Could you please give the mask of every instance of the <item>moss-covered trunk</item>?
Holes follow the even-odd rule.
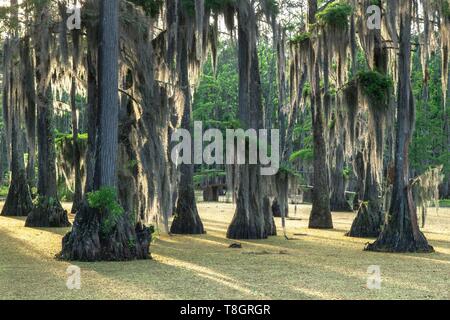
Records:
[[[331,169],[331,178],[332,182],[331,189],[330,206],[330,210],[334,212],[349,212],[353,211],[351,206],[346,197],[346,182],[344,174],[344,154],[342,142],[339,142],[335,148],[335,160],[334,165]]]
[[[78,115],[76,101],[76,93],[78,65],[80,57],[80,34],[79,30],[75,29],[72,32],[73,51],[72,54],[72,71],[71,88],[70,97],[71,107],[72,137],[74,176],[74,182],[75,186],[74,190],[73,203],[71,211],[73,213],[77,213],[82,201],[82,185],[81,162],[81,155],[78,137],[79,132],[78,127]]]
[[[20,122],[18,108],[16,105],[17,101],[17,90],[10,90],[10,106],[14,106],[11,115],[11,163],[11,182],[6,200],[1,213],[2,216],[27,216],[31,211],[33,207],[29,186],[27,182],[26,173],[24,166],[23,150],[20,135],[19,124]],[[11,88],[18,88],[13,85],[15,80],[11,76]],[[11,72],[11,75],[18,75]]]
[[[263,128],[263,108],[261,98],[261,85],[258,59],[256,43],[256,18],[253,5],[249,0],[239,1],[238,8],[239,66],[239,119],[241,123],[246,129],[250,128],[257,129]],[[269,232],[266,229],[266,220],[263,208],[263,196],[261,186],[260,166],[255,164],[243,164],[238,166],[238,187],[236,203],[236,210],[232,221],[227,232],[227,237],[231,239],[262,239],[267,237]]]
[[[332,218],[330,208],[329,184],[328,175],[328,169],[326,153],[326,142],[324,137],[325,127],[324,112],[322,102],[320,83],[320,73],[319,58],[321,54],[321,45],[319,40],[316,46],[311,45],[310,50],[310,59],[311,66],[310,79],[312,91],[311,94],[311,102],[313,133],[313,165],[314,169],[313,180],[314,187],[312,197],[312,210],[310,215],[309,224],[309,228],[325,229],[329,229],[333,228]],[[315,24],[315,15],[317,11],[317,0],[308,0],[309,12],[309,24]]]
[[[92,180],[87,179],[88,188],[92,184],[92,195],[105,190],[117,190],[117,168],[119,136],[119,113],[118,82],[119,72],[118,68],[119,54],[119,0],[102,0],[100,8],[96,7],[94,2],[90,2],[91,9],[100,13],[100,41],[101,45],[98,49],[98,62],[99,68],[98,81],[90,80],[91,84],[98,83],[99,96],[95,126],[97,134],[95,141],[90,141],[88,153],[95,155],[95,167],[92,171]],[[136,218],[135,213],[122,210],[119,214],[110,208],[92,208],[88,197],[81,205],[75,220],[73,228],[63,239],[62,250],[58,257],[65,260],[96,261],[104,260],[111,261],[117,261],[149,258],[149,249],[151,237],[151,230],[139,222],[135,223]],[[89,115],[94,118],[96,113],[90,110]],[[95,122],[90,118],[90,123]]]
[[[22,83],[25,96],[25,101],[24,112],[28,147],[27,145],[28,157],[26,169],[27,180],[30,187],[36,186],[35,162],[36,162],[36,88],[35,79],[33,76],[35,73],[33,58],[34,58],[33,52],[30,47],[30,39],[27,34],[22,40],[21,51],[21,59],[23,67]]]
[[[38,200],[36,205],[27,218],[26,223],[26,227],[66,227],[70,226],[66,212],[62,207],[57,197],[56,159],[54,139],[53,114],[53,102],[50,78],[51,77],[50,36],[49,23],[50,19],[49,2],[43,0],[36,8],[36,15],[37,19],[34,37],[35,42],[34,44],[36,55],[36,77],[38,88],[37,102],[38,122],[37,128],[38,146]]]
[[[202,222],[198,212],[195,195],[193,178],[194,176],[194,164],[186,164],[184,163],[180,165],[180,179],[178,187],[178,197],[174,219],[172,223],[170,231],[175,234],[203,234],[204,230]],[[189,131],[193,138],[192,121],[192,101],[189,77],[188,52],[188,30],[186,22],[186,14],[180,7],[179,14],[180,24],[178,28],[178,41],[179,45],[177,49],[177,58],[180,70],[180,85],[182,89],[184,97],[184,107],[181,128]],[[200,11],[195,13],[199,15]]]
[[[391,204],[386,224],[378,238],[375,242],[367,246],[366,250],[372,251],[395,252],[430,252],[434,251],[427,241],[423,233],[419,230],[416,208],[413,199],[412,192],[409,180],[409,145],[410,145],[415,117],[415,105],[411,85],[411,17],[412,5],[410,1],[401,1],[400,6],[400,47],[398,69],[398,111],[396,145],[395,160],[395,174]]]

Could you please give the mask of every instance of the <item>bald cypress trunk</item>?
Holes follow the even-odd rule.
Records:
[[[444,133],[444,153],[447,152],[450,154],[450,106],[449,101],[444,101],[444,128],[443,127]],[[446,199],[450,199],[450,173],[448,173],[445,179],[441,190],[441,194],[442,198]],[[447,84],[447,97],[449,97],[450,95],[450,80]],[[450,76],[450,72],[449,70],[449,74]]]
[[[87,104],[88,140],[88,145],[87,147],[89,156],[86,159],[86,183],[84,187],[85,193],[91,192],[94,188],[94,181],[95,165],[97,156],[96,152],[97,134],[96,126],[97,128],[98,106],[97,73],[97,60],[98,29],[98,25],[89,25],[87,31],[87,81],[88,85],[87,92]]]
[[[72,32],[73,49],[72,60],[72,73],[70,98],[71,102],[71,110],[73,150],[73,162],[75,174],[75,183],[73,203],[72,207],[71,212],[74,213],[78,212],[82,199],[82,187],[80,161],[81,157],[78,138],[78,116],[76,102],[76,81],[80,51],[80,34],[79,30],[75,29]]]
[[[320,83],[320,75],[319,58],[321,54],[321,45],[319,40],[319,43],[310,47],[310,63],[312,66],[310,75],[312,91],[311,94],[311,102],[313,133],[313,150],[314,159],[313,161],[314,173],[313,177],[314,185],[312,197],[312,210],[310,215],[309,224],[309,228],[325,229],[329,229],[333,228],[330,206],[328,171],[326,152],[326,144],[324,136],[325,128],[324,112],[322,102]],[[309,24],[315,24],[315,15],[317,11],[317,0],[308,0],[309,10]]]
[[[51,85],[50,79],[51,75],[50,60],[50,54],[49,5],[49,1],[42,1],[36,8],[37,22],[34,36],[35,40],[36,62],[37,67],[36,74],[36,78],[38,86],[37,106],[38,116],[38,124],[37,128],[38,142],[38,202],[27,218],[25,226],[29,227],[66,227],[70,226],[66,212],[62,207],[58,199],[57,192],[56,167],[56,159],[54,139],[53,116],[53,103]]]
[[[413,200],[412,191],[412,186],[409,180],[409,147],[413,131],[413,126],[415,118],[415,108],[414,99],[411,86],[411,72],[410,68],[411,60],[411,16],[412,6],[410,1],[400,1],[400,42],[398,84],[398,111],[396,145],[395,160],[395,175],[390,209],[386,225],[376,241],[366,247],[366,250],[372,251],[395,252],[430,252],[434,251],[427,241],[423,233],[419,230],[416,208]]]
[[[383,172],[383,168],[378,168],[377,161],[381,164],[386,162],[382,159],[383,155],[385,138],[385,131],[391,130],[389,121],[388,128],[383,128],[391,104],[390,102],[383,108],[369,103],[368,110],[368,123],[369,131],[365,150],[363,150],[365,156],[360,155],[367,162],[358,164],[358,175],[365,180],[362,186],[363,195],[359,198],[363,201],[357,204],[358,213],[347,235],[353,237],[378,237],[381,231],[385,221],[385,214],[383,210],[383,202],[381,196],[381,183],[380,178]],[[388,56],[387,49],[382,39],[381,30],[371,30],[367,36],[372,38],[374,45],[372,52],[366,52],[367,59],[369,60],[369,65],[378,72],[384,75],[388,75]],[[366,36],[361,33],[361,37]]]
[[[19,133],[18,127],[17,114],[13,115],[11,133],[11,145],[12,154],[11,161],[11,171],[12,177],[11,182],[6,200],[1,213],[2,216],[27,216],[31,211],[33,207],[29,186],[27,182],[25,169],[24,166],[23,151],[18,133]]]
[[[35,73],[32,51],[30,47],[30,41],[29,36],[27,36],[22,40],[21,53],[21,59],[24,68],[23,81],[22,79],[25,98],[25,119],[28,148],[28,160],[26,169],[26,173],[28,184],[33,188],[36,184],[35,164],[36,160],[36,101],[35,80],[33,76]]]
[[[344,175],[344,153],[343,149],[342,142],[339,142],[336,147],[335,154],[335,164],[331,171],[331,178],[333,183],[331,187],[330,210],[336,212],[349,212],[353,211],[351,206],[346,197],[346,183]]]
[[[98,82],[90,77],[89,82],[90,86],[98,83],[98,117],[94,111],[90,109],[90,123],[95,123],[96,135],[95,141],[90,141],[89,152],[95,155],[95,167],[92,172],[92,179],[87,182],[87,188],[94,192],[105,190],[117,190],[117,177],[118,143],[119,130],[118,126],[119,112],[118,82],[119,72],[118,68],[119,54],[119,0],[102,0],[100,8],[97,7],[95,2],[90,2],[91,9],[100,12],[100,41],[101,45],[98,49],[99,67]],[[62,244],[62,250],[58,257],[65,260],[94,261],[106,260],[111,261],[117,261],[149,258],[149,249],[151,238],[151,230],[140,223],[133,225],[133,212],[124,212],[117,216],[112,217],[113,212],[106,208],[100,209],[91,208],[85,198],[80,207],[71,232],[65,235]],[[104,228],[109,221],[115,222],[108,230]],[[95,95],[90,97],[90,103],[95,101]],[[91,54],[90,63],[94,62]],[[91,71],[95,69],[92,65]],[[95,93],[90,91],[91,95]]]
[[[263,128],[263,108],[261,98],[261,85],[258,59],[256,43],[256,17],[252,3],[248,0],[242,0],[238,4],[239,72],[239,119],[241,123],[246,129],[250,128],[257,129]],[[266,219],[270,218],[264,216],[261,179],[259,165],[242,164],[238,166],[239,175],[235,214],[227,232],[227,237],[231,239],[262,239],[267,237],[269,232],[266,229]]]
[[[449,117],[450,108],[447,108],[447,110],[445,110],[444,121],[444,139],[446,140],[447,148],[446,152],[450,153],[450,115]],[[447,174],[447,176],[442,189],[442,198],[446,199],[450,199],[450,174]],[[450,90],[449,93],[450,95]]]
[[[181,176],[178,187],[178,197],[174,219],[172,223],[170,231],[175,234],[201,234],[205,233],[202,222],[198,213],[196,202],[193,179],[194,173],[194,164],[181,164],[180,169]],[[189,131],[193,138],[192,121],[192,101],[189,78],[188,61],[188,50],[187,33],[186,18],[183,11],[179,9],[180,21],[178,39],[179,43],[178,52],[178,58],[180,69],[180,85],[183,91],[184,97],[184,109],[181,127]]]
[[[17,64],[13,63],[15,59],[18,59],[18,40],[14,38],[14,42],[9,53],[8,66],[3,66],[9,71],[7,75],[9,78],[7,90],[4,93],[9,101],[9,115],[11,122],[11,182],[6,200],[1,213],[2,216],[27,216],[33,208],[30,191],[25,172],[24,163],[22,141],[20,134],[20,102],[22,97],[19,96],[19,72]]]
[[[373,166],[372,168],[370,151],[372,147],[369,142],[369,154],[365,172],[365,184],[364,182],[365,189],[362,203],[358,207],[358,212],[356,217],[352,224],[350,231],[347,235],[351,237],[378,237],[384,223],[384,215],[382,201],[380,197],[379,183],[377,182],[376,175],[373,171]]]
[[[274,32],[277,56],[278,76],[278,90],[279,92],[278,97],[279,101],[278,112],[278,118],[280,134],[280,158],[283,164],[286,164],[288,160],[287,145],[289,142],[287,139],[287,125],[288,115],[286,79],[286,67],[285,40],[284,29],[278,24],[273,28]],[[289,198],[289,175],[285,172],[278,172],[275,177],[277,193],[277,201],[280,209],[279,211],[279,215],[282,219],[283,225],[285,217],[288,217],[289,213],[288,196]]]
[[[9,104],[9,96],[10,64],[11,55],[10,42],[7,37],[4,42],[2,50],[3,56],[2,64],[3,68],[2,73],[2,104],[3,126],[1,151],[5,151],[2,155],[2,162],[3,166],[1,172],[2,176],[1,180],[3,181],[3,174],[8,171],[9,171],[10,167],[11,132]]]

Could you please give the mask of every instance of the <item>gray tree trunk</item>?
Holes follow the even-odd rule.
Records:
[[[32,211],[28,216],[26,222],[26,227],[66,227],[70,226],[66,211],[62,208],[57,195],[56,160],[53,126],[53,103],[50,76],[50,34],[49,25],[50,13],[48,1],[44,1],[35,7],[37,19],[35,33],[34,37],[35,41],[34,45],[36,54],[36,78],[38,86],[37,106],[38,118],[38,124],[37,128],[38,142],[38,202]]]
[[[76,102],[76,81],[80,51],[80,34],[79,30],[75,29],[72,32],[73,49],[72,58],[72,73],[70,98],[71,102],[72,137],[73,143],[72,142],[73,150],[73,162],[75,174],[75,184],[73,202],[71,212],[74,213],[78,212],[80,206],[82,201],[82,184],[81,169],[80,165],[81,157],[79,144],[78,137],[79,133],[78,126],[78,118]]]
[[[92,182],[93,192],[105,187],[117,190],[118,127],[119,109],[118,84],[119,72],[118,64],[119,60],[119,0],[102,0],[100,8],[95,7],[95,2],[91,2],[92,9],[100,11],[100,45],[98,53],[99,61],[99,75],[98,82],[93,79],[95,67],[91,65],[89,76],[90,103],[95,103],[96,95],[93,91],[96,82],[99,86],[98,107],[98,118],[91,105],[89,123],[96,123],[96,130],[95,141],[90,140],[89,151],[94,153],[96,158],[95,168],[91,172],[92,178],[87,180],[87,190]],[[72,231],[65,235],[61,252],[58,257],[65,260],[94,261],[104,260],[117,261],[149,258],[149,249],[151,238],[151,230],[140,223],[133,225],[133,212],[125,212],[120,216],[116,218],[114,227],[106,233],[102,227],[112,213],[107,210],[101,212],[97,209],[90,208],[85,198],[80,207]],[[89,64],[95,63],[91,53]]]
[[[415,118],[415,105],[411,85],[411,16],[412,6],[410,1],[405,0],[400,2],[400,47],[398,69],[398,110],[396,144],[395,161],[395,173],[391,204],[386,225],[376,241],[366,247],[366,250],[372,251],[395,252],[434,252],[433,248],[428,243],[426,238],[419,228],[416,207],[413,200],[412,191],[412,187],[409,180],[409,147],[413,131],[413,126]]]
[[[8,59],[8,65],[3,65],[9,78],[8,86],[4,93],[7,98],[9,106],[8,112],[11,122],[11,182],[6,200],[1,213],[2,216],[27,216],[33,208],[29,185],[28,186],[24,165],[22,140],[20,134],[20,125],[21,121],[20,112],[20,104],[23,98],[18,94],[21,92],[19,83],[20,75],[19,67],[14,61],[19,58],[18,39],[14,37],[13,44],[8,53],[10,59]]]
[[[176,234],[201,234],[205,233],[201,219],[198,212],[195,195],[193,178],[194,174],[194,164],[181,164],[180,169],[180,179],[178,187],[178,199],[174,219],[171,226],[170,232]],[[189,77],[188,54],[187,30],[185,13],[179,9],[180,21],[178,39],[179,43],[178,50],[178,60],[180,71],[180,85],[184,94],[184,108],[181,127],[189,131],[193,138],[192,121],[192,102]]]
[[[35,80],[33,76],[35,74],[35,70],[33,60],[33,54],[30,45],[30,40],[28,36],[24,36],[26,37],[22,40],[23,44],[21,47],[21,60],[24,66],[23,83],[25,94],[25,99],[26,103],[25,108],[25,120],[27,137],[28,147],[28,160],[26,170],[28,184],[33,188],[36,184],[35,164],[36,158],[36,103]]]
[[[321,52],[320,43],[317,46],[317,51],[311,44],[310,53],[310,62],[312,65],[312,71],[310,75],[312,91],[311,94],[311,108],[312,112],[314,160],[313,159],[314,173],[314,185],[312,197],[312,209],[309,221],[309,228],[322,229],[329,229],[333,228],[332,218],[330,208],[330,204],[328,170],[326,152],[326,144],[324,136],[325,129],[324,118],[324,111],[322,107],[322,101],[320,83],[320,74],[319,59]],[[308,0],[309,10],[309,24],[315,24],[315,15],[317,11],[317,0]]]
[[[243,0],[238,3],[239,70],[239,119],[241,123],[246,129],[250,128],[257,129],[263,128],[263,108],[261,100],[261,85],[258,58],[256,44],[256,18],[253,6],[249,0]],[[260,239],[267,238],[270,230],[266,230],[266,219],[270,218],[264,215],[263,204],[263,196],[261,186],[260,165],[253,165],[245,164],[238,166],[239,173],[236,209],[235,214],[227,232],[227,237],[231,239]]]

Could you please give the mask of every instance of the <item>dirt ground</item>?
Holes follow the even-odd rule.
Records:
[[[290,208],[291,218],[287,223],[289,241],[280,236],[258,241],[233,241],[225,238],[225,233],[234,211],[233,205],[221,203],[199,203],[199,210],[207,231],[207,235],[195,236],[177,236],[157,235],[151,247],[153,259],[148,261],[85,263],[72,263],[81,268],[81,288],[73,291],[67,288],[67,268],[72,264],[55,260],[54,256],[61,249],[61,238],[69,229],[24,229],[24,219],[0,217],[0,299],[450,299],[450,209],[441,209],[438,213],[430,209],[427,227],[423,230],[436,251],[432,254],[388,254],[363,252],[364,245],[372,239],[349,238],[344,235],[349,229],[355,214],[347,213],[333,213],[335,230],[326,231],[306,229],[310,206],[304,205]],[[380,269],[381,289],[367,289],[368,268]],[[235,242],[242,243],[243,249],[229,249],[229,245]]]

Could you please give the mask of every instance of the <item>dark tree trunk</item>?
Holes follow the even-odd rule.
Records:
[[[124,261],[138,259],[148,259],[150,256],[149,248],[151,240],[151,230],[139,223],[133,228],[130,224],[130,218],[127,213],[119,220],[113,232],[106,236],[100,232],[101,226],[101,221],[99,212],[89,207],[86,202],[83,202],[76,216],[72,231],[65,235],[62,242],[62,250],[58,257],[63,260],[80,261]]]
[[[301,94],[297,97],[297,102],[294,106],[291,116],[291,120],[288,124],[286,76],[286,69],[285,36],[283,28],[275,22],[273,27],[275,48],[277,53],[278,79],[279,100],[278,117],[280,136],[280,158],[283,166],[288,164],[290,154],[292,154],[293,133],[293,129],[298,112]],[[281,217],[283,225],[285,224],[285,218],[289,216],[289,173],[279,171],[275,176],[276,199],[274,200],[278,203],[280,210],[272,211],[276,217]],[[302,78],[299,83],[299,88],[294,89],[303,91],[304,82],[306,81],[306,68],[304,68]]]
[[[344,153],[343,149],[342,142],[338,142],[336,146],[335,155],[335,165],[331,172],[331,176],[333,183],[332,187],[332,191],[330,201],[330,210],[334,212],[353,212],[352,208],[350,204],[346,198],[346,183],[344,175]]]
[[[371,237],[375,238],[378,237],[381,231],[384,221],[383,205],[380,196],[379,186],[374,172],[373,171],[371,161],[371,156],[369,153],[367,166],[365,175],[366,179],[363,201],[359,206],[357,216],[353,222],[351,229],[347,235],[351,237]],[[369,151],[371,148],[370,143],[369,145]]]
[[[53,126],[52,93],[50,82],[50,46],[49,13],[48,2],[45,1],[36,7],[37,18],[35,39],[36,63],[37,66],[36,75],[38,86],[37,109],[38,113],[38,125],[37,129],[38,141],[38,202],[35,207],[28,216],[26,223],[26,227],[66,227],[70,226],[66,212],[62,207],[57,197],[56,160]]]
[[[447,98],[447,101],[444,101],[444,116],[443,114],[444,121],[444,129],[443,127],[444,135],[444,142],[443,144],[444,148],[443,152],[450,154],[450,103]],[[441,197],[444,199],[450,199],[450,173],[447,173],[446,177],[443,183],[441,190]],[[447,84],[447,97],[450,97],[450,80]],[[450,77],[450,70],[449,75]]]
[[[12,178],[7,197],[1,213],[2,216],[27,216],[31,211],[33,207],[29,186],[27,182],[23,156],[22,141],[19,134],[19,121],[20,114],[18,111],[18,103],[17,88],[14,84],[14,78],[17,74],[11,70],[10,86],[11,89],[9,93],[10,101],[10,106],[12,109],[11,118],[11,170]]]
[[[450,112],[450,108],[448,107],[447,107],[444,112],[445,112],[444,117],[444,139],[446,140],[447,148],[446,152],[450,154],[450,118],[449,114]],[[450,173],[448,173],[444,181],[443,186],[441,190],[441,197],[444,199],[450,199]],[[450,89],[449,91],[449,96],[450,94]],[[449,85],[450,87],[450,83],[449,81]]]
[[[203,191],[203,200],[206,202],[218,202],[219,200],[219,187],[215,186],[206,186],[204,190]]]
[[[433,248],[428,243],[424,235],[420,230],[418,224],[417,213],[412,194],[412,187],[409,181],[409,149],[415,117],[415,108],[411,85],[411,8],[412,6],[410,1],[402,1],[400,4],[400,45],[398,75],[398,111],[396,145],[395,164],[395,174],[391,204],[386,224],[378,238],[375,242],[367,246],[366,250],[372,251],[395,252],[434,252]]]
[[[242,0],[238,4],[239,70],[239,119],[241,123],[246,129],[250,128],[257,129],[263,128],[263,109],[261,99],[261,85],[258,59],[256,43],[256,18],[253,6],[249,0]],[[246,164],[242,165],[238,165],[238,187],[235,214],[227,232],[227,238],[234,239],[262,239],[267,238],[270,230],[266,230],[266,223],[270,226],[270,217],[264,215],[263,204],[263,198],[260,171],[260,165],[255,165]]]
[[[4,89],[4,111],[7,116],[6,130],[10,132],[10,140],[11,160],[10,164],[11,172],[11,182],[6,200],[2,210],[1,215],[6,216],[27,216],[32,209],[32,203],[30,191],[25,172],[23,154],[23,142],[20,127],[22,122],[21,111],[21,104],[24,100],[22,87],[24,86],[22,76],[27,76],[32,78],[31,74],[26,74],[27,70],[23,68],[23,64],[17,62],[24,58],[23,53],[24,43],[18,39],[18,34],[14,32],[12,41],[5,44],[4,61],[4,79],[5,84]],[[12,13],[11,18],[16,24],[18,20],[17,0],[11,0]]]
[[[6,143],[5,134],[4,130],[0,130],[0,185],[4,185],[5,181],[5,173],[8,169],[7,156],[6,158],[7,150]]]
[[[170,232],[174,234],[201,234],[205,233],[201,219],[198,212],[195,195],[193,178],[194,174],[194,164],[180,164],[180,172],[181,176],[178,188],[178,199],[174,219],[171,226]],[[188,57],[188,43],[187,39],[188,33],[186,22],[185,12],[180,8],[179,13],[180,24],[178,38],[179,43],[178,50],[178,60],[180,68],[180,85],[184,94],[184,109],[181,127],[189,131],[193,137],[192,123],[192,101],[190,89]],[[196,14],[200,14],[198,11]]]
[[[90,123],[96,123],[97,134],[95,141],[90,141],[88,153],[95,154],[96,162],[92,179],[87,182],[87,190],[92,182],[92,190],[98,190],[102,188],[110,188],[117,189],[118,124],[119,112],[118,84],[119,24],[119,0],[102,0],[100,9],[92,1],[93,10],[100,10],[100,42],[102,44],[99,48],[99,96],[98,103],[99,117],[95,116],[94,110],[90,110]],[[103,212],[89,207],[86,198],[80,207],[71,232],[65,235],[62,244],[62,250],[58,257],[65,260],[94,261],[106,260],[111,261],[117,261],[149,258],[149,249],[151,238],[151,230],[140,223],[133,226],[134,217],[132,212],[124,212],[117,220],[111,231],[105,232],[102,226],[111,213],[107,209]],[[94,74],[89,73],[89,82],[91,91],[96,81],[92,78]],[[91,104],[96,100],[95,95],[90,97]],[[94,63],[93,54],[90,55],[90,63]],[[95,70],[93,65],[91,70]],[[91,109],[95,105],[90,105]],[[91,95],[95,93],[90,91]]]
[[[75,183],[73,203],[71,211],[73,213],[77,213],[82,201],[82,182],[80,162],[81,157],[78,138],[78,118],[76,102],[76,81],[77,73],[80,51],[80,34],[79,30],[75,29],[72,32],[73,47],[72,64],[72,79],[70,96],[71,104],[72,131],[73,149],[73,162],[75,174]]]
[[[33,76],[35,73],[32,51],[30,48],[30,41],[27,35],[23,40],[23,44],[21,47],[21,58],[24,67],[23,82],[26,103],[25,108],[25,119],[28,147],[28,160],[26,170],[27,180],[30,187],[34,187],[36,184],[35,170],[36,150],[36,102],[35,81]]]
[[[361,161],[358,175],[365,178],[363,185],[364,191],[361,204],[357,204],[358,213],[352,225],[351,229],[347,235],[353,237],[378,237],[385,222],[385,216],[383,202],[381,196],[381,185],[379,176],[383,173],[383,168],[378,168],[374,161],[378,161],[384,164],[383,158],[384,144],[384,131],[392,130],[390,120],[386,129],[380,124],[385,122],[386,115],[383,111],[377,110],[377,106],[369,105],[368,127],[372,128],[369,135],[366,149],[364,151],[366,162],[366,168],[363,167],[363,157],[361,154]],[[382,39],[381,30],[371,31],[371,35],[375,44],[373,52],[369,52],[368,59],[371,59],[369,64],[377,71],[385,75],[388,73],[387,49]],[[378,169],[379,173],[374,171]]]
[[[312,199],[312,209],[309,221],[309,228],[322,229],[329,229],[333,228],[332,218],[330,208],[329,184],[328,177],[328,169],[326,155],[326,144],[324,136],[325,129],[324,118],[324,112],[322,106],[322,101],[320,83],[320,74],[319,59],[321,51],[320,46],[318,42],[316,51],[312,44],[310,50],[310,62],[312,66],[310,74],[312,91],[311,94],[311,107],[312,113],[314,161],[313,159],[314,173],[314,185]],[[317,0],[309,0],[309,24],[315,24],[315,15],[317,11]]]
[[[2,107],[3,119],[2,138],[1,142],[2,142],[1,148],[2,154],[2,169],[1,173],[2,177],[0,178],[3,182],[5,172],[9,171],[10,167],[10,159],[11,137],[10,111],[9,100],[9,91],[10,70],[9,70],[11,63],[11,51],[10,40],[6,38],[3,45],[3,57],[2,64],[3,68],[2,73]]]
[[[97,156],[96,152],[97,138],[97,127],[98,107],[97,74],[97,57],[98,29],[98,25],[89,25],[87,31],[87,80],[88,84],[87,95],[87,111],[88,133],[88,145],[87,147],[89,156],[86,157],[86,184],[84,188],[85,194],[94,190],[94,181],[95,165]]]
[[[284,213],[284,217],[289,217],[289,212],[288,208],[289,206],[288,202],[289,184],[289,178],[287,172],[278,172],[275,178],[277,198],[275,200],[279,209],[274,211],[273,212],[274,217],[283,217],[283,211]]]
[[[108,1],[102,0],[100,14],[100,42],[98,54],[99,62],[99,79],[98,83],[99,93],[99,98],[98,137],[96,167],[94,182],[95,189],[102,187],[117,187],[117,181],[118,139],[118,117],[119,111],[118,82],[119,72],[118,68],[119,54],[119,0]]]
[[[265,220],[265,229],[267,233],[267,236],[276,236],[277,234],[276,226],[273,213],[274,212],[273,207],[268,196],[263,197],[263,208]]]

